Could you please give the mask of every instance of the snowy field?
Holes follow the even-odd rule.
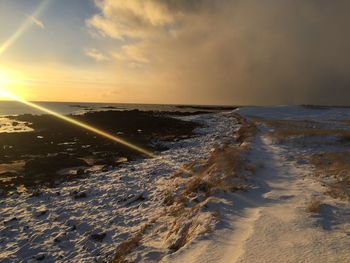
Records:
[[[322,262],[343,263],[350,262],[350,205],[348,197],[344,198],[330,194],[331,187],[336,183],[344,186],[344,191],[349,191],[349,169],[339,171],[335,169],[328,171],[327,166],[333,167],[335,163],[329,160],[321,170],[310,161],[311,157],[318,154],[325,156],[330,153],[345,153],[350,150],[350,145],[341,139],[344,134],[348,136],[350,113],[350,108],[312,108],[280,106],[282,107],[258,107],[240,108],[239,113],[245,117],[254,121],[260,130],[252,143],[249,159],[257,168],[255,174],[249,178],[253,186],[251,190],[245,193],[237,193],[232,196],[232,207],[225,212],[223,223],[224,227],[216,232],[211,239],[194,242],[178,253],[170,256],[168,262],[239,262],[243,263],[300,262]],[[273,136],[278,129],[282,130],[281,134],[286,136],[277,139]]]
[[[350,198],[340,198],[329,193],[332,186],[350,177],[350,170],[327,170],[311,160],[319,155],[324,157],[331,153],[349,153],[350,143],[346,140],[350,134],[350,108],[318,108],[282,106],[277,107],[250,107],[238,109],[238,113],[255,123],[259,130],[255,138],[248,146],[248,154],[245,160],[254,172],[246,174],[249,185],[248,191],[225,192],[217,190],[196,213],[194,218],[169,216],[174,206],[164,207],[168,192],[178,193],[186,182],[186,178],[176,177],[177,169],[165,163],[169,162],[181,166],[198,160],[199,166],[216,149],[226,145],[237,145],[235,132],[239,127],[234,112],[198,115],[180,118],[203,123],[203,128],[197,129],[194,137],[169,143],[170,150],[161,153],[159,159],[148,159],[126,164],[114,171],[103,173],[93,173],[88,177],[78,181],[62,183],[58,188],[45,189],[38,197],[30,194],[13,195],[2,199],[0,205],[0,215],[3,223],[0,227],[0,262],[107,262],[114,256],[119,245],[134,236],[142,229],[146,229],[142,241],[127,255],[130,262],[239,262],[243,263],[300,262],[350,262]],[[191,239],[176,251],[171,252],[170,245],[178,242],[181,231],[172,233],[172,225],[180,223],[186,228],[189,220],[196,220],[196,229],[192,233]],[[217,217],[214,223],[212,215],[217,210]],[[328,166],[333,167],[331,160],[326,160]],[[210,225],[214,232],[205,232]],[[188,206],[197,207],[198,202]],[[350,180],[341,182],[345,186]],[[199,195],[192,199],[200,199]]]
[[[234,131],[237,127],[232,111],[226,113],[208,114],[185,117],[180,119],[195,121],[203,124],[203,128],[197,128],[195,137],[170,143],[170,150],[161,153],[158,159],[149,159],[128,163],[111,172],[99,173],[93,173],[87,177],[80,180],[62,183],[59,187],[46,189],[39,194],[24,193],[19,195],[15,194],[8,197],[2,197],[0,204],[0,262],[107,262],[114,256],[117,246],[126,240],[163,211],[164,189],[171,176],[176,172],[176,168],[170,166],[163,161],[170,162],[180,166],[194,160],[207,158],[211,151],[225,142],[233,142]],[[142,255],[134,260],[140,260],[151,261],[159,256],[160,251],[155,251],[152,247],[143,249]],[[161,249],[166,245],[160,244],[157,249]]]
[[[334,121],[339,120],[350,119],[350,107],[314,107],[314,108],[299,106],[275,106],[271,107],[244,107],[239,110],[242,115],[248,117],[256,116],[257,117],[263,117],[269,119],[296,119],[302,120],[304,119],[316,121]]]

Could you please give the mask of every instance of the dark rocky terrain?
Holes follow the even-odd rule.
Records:
[[[21,185],[28,187],[46,184],[50,185],[59,181],[84,176],[86,172],[93,167],[102,170],[112,169],[121,163],[143,157],[140,153],[76,126],[49,115],[24,115],[9,117],[19,122],[24,122],[35,131],[30,132],[16,133],[0,133],[0,186],[4,193]],[[183,121],[169,117],[167,113],[132,110],[130,111],[113,111],[91,112],[82,115],[68,116],[77,120],[88,124],[151,151],[160,151],[166,149],[159,142],[176,140],[190,136],[198,124]],[[65,175],[61,169],[75,168]]]

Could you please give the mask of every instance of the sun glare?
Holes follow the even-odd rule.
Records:
[[[9,78],[5,72],[4,71],[0,71],[0,84],[1,88],[7,87],[5,86],[10,82]]]
[[[0,68],[0,99],[6,99],[7,95],[6,89],[9,83],[10,83],[10,79],[6,73],[2,70]]]
[[[8,99],[7,93],[8,95],[11,90],[11,92],[15,92],[22,95],[22,96],[26,94],[24,90],[28,83],[27,82],[23,76],[23,75],[7,67],[0,67],[0,99]]]
[[[0,84],[2,88],[12,86],[16,84],[22,84],[24,83],[23,79],[19,73],[11,68],[0,66]]]

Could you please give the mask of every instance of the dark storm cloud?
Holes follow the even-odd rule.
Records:
[[[126,2],[102,1],[101,9],[103,13],[90,23],[106,35],[113,37],[135,37],[140,40],[136,43],[126,43],[127,48],[147,60],[154,74],[151,78],[155,87],[171,91],[178,101],[205,103],[269,104],[303,103],[350,104],[347,99],[350,95],[350,38],[348,33],[350,1],[307,0],[303,1],[287,0],[239,0],[195,1],[173,0],[163,1],[159,0],[135,1]]]

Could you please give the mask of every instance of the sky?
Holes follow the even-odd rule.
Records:
[[[350,1],[306,0],[301,1],[289,0],[0,0],[0,84],[10,91],[28,100],[44,101],[78,101],[140,103],[215,104],[236,105],[311,104],[350,105],[350,36],[348,32]]]

